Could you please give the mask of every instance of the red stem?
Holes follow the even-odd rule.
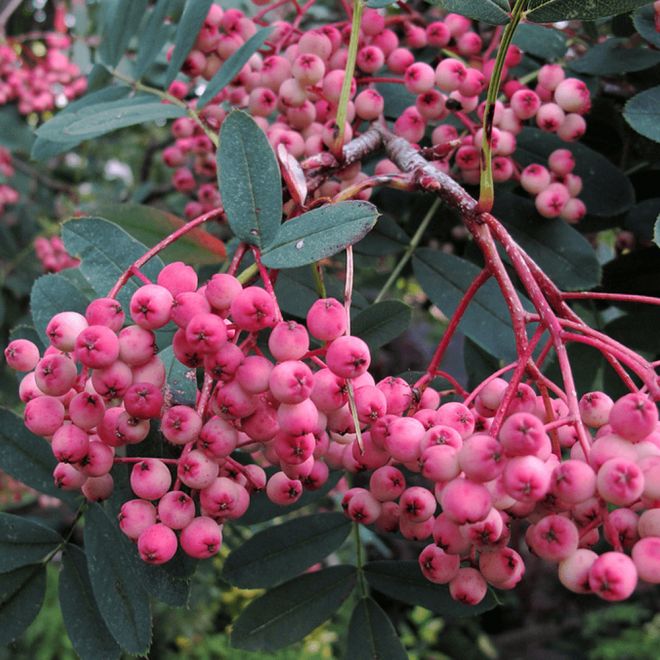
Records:
[[[283,317],[276,297],[271,277],[275,272],[274,270],[270,275],[261,260],[260,250],[255,246],[250,246],[261,277],[264,284],[265,289],[272,299],[276,310],[276,320],[281,321]]]
[[[227,271],[227,274],[231,275],[235,275],[245,254],[248,246],[244,243],[240,243],[237,247],[231,262]]]
[[[566,300],[577,299],[575,300],[584,299],[609,300],[617,302],[640,303],[654,305],[660,305],[660,298],[656,297],[630,294],[607,293],[595,292],[562,292],[561,297]]]

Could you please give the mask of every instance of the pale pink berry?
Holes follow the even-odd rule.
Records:
[[[79,462],[77,466],[83,474],[89,477],[99,477],[109,473],[113,466],[114,460],[114,450],[104,443],[97,440],[90,440],[86,454]]]
[[[563,109],[555,103],[543,103],[536,114],[536,123],[539,128],[548,132],[556,132],[565,119],[565,114]]]
[[[528,166],[522,171],[520,179],[521,186],[528,192],[535,195],[538,194],[547,188],[551,182],[551,176],[549,171],[544,166],[537,164],[533,164]]]
[[[112,298],[100,298],[92,301],[88,306],[86,310],[85,317],[89,325],[101,325],[106,326],[115,332],[119,332],[124,324],[125,316],[121,304],[116,300]]]
[[[626,506],[635,502],[641,495],[644,490],[645,478],[637,464],[623,458],[610,458],[599,468],[597,476],[597,487],[599,495],[607,502],[620,506]]]
[[[189,556],[200,559],[208,558],[217,554],[220,549],[222,542],[222,534],[220,526],[211,518],[204,516],[200,516],[195,518],[186,526],[182,530],[180,536],[180,543],[182,548]]]
[[[580,548],[559,563],[558,570],[558,576],[560,581],[566,588],[575,593],[585,594],[591,592],[591,588],[589,584],[589,573],[594,563],[598,557],[596,553],[588,549]]]
[[[576,198],[572,198],[567,201],[560,214],[560,217],[569,223],[574,224],[578,223],[586,214],[587,210],[586,206],[582,200]]]
[[[150,361],[154,356],[156,351],[155,338],[153,332],[137,325],[131,325],[121,330],[118,337],[119,347],[119,358],[128,365],[132,367],[140,366]]]
[[[300,361],[292,360],[283,362],[275,366],[271,372],[269,379],[269,385],[271,393],[278,401],[289,404],[298,403],[308,398],[311,394],[314,383],[312,373],[308,366]]]
[[[613,431],[622,437],[632,442],[641,440],[652,432],[658,422],[658,408],[646,395],[639,393],[631,393],[622,397],[615,402],[610,412],[609,421]]]
[[[170,318],[176,325],[185,330],[187,326],[194,316],[204,313],[208,314],[211,310],[211,306],[205,296],[201,292],[188,291],[184,291],[177,294],[174,298],[170,314]]]
[[[435,512],[437,504],[434,495],[424,487],[414,486],[405,490],[402,494],[399,501],[401,516],[413,522],[423,522],[429,519]]]
[[[319,427],[319,411],[310,399],[306,399],[298,403],[292,404],[281,403],[277,410],[277,422],[281,430],[286,433],[293,435],[303,435],[309,433],[316,433]]]
[[[140,499],[135,499],[124,502],[118,515],[119,525],[122,532],[131,539],[137,540],[140,535],[147,529],[156,523],[157,519],[157,514],[156,509],[152,503],[146,500]]]
[[[132,318],[136,324],[146,329],[156,329],[162,327],[169,321],[173,298],[172,294],[164,287],[158,285],[148,284],[140,287],[133,295],[130,302],[130,310]]]
[[[291,479],[282,472],[278,472],[271,476],[266,485],[266,493],[268,497],[273,503],[283,505],[292,504],[299,499],[302,494],[302,483],[298,480]]]
[[[583,136],[586,131],[586,121],[580,114],[574,113],[570,113],[565,115],[564,119],[559,126],[557,130],[557,134],[563,141],[574,141]]]
[[[528,89],[520,89],[513,94],[510,100],[510,105],[516,114],[517,117],[523,120],[530,119],[536,115],[541,105],[541,101],[536,93]]]
[[[95,391],[106,401],[123,397],[133,382],[133,374],[131,368],[123,362],[118,360],[109,366],[101,369],[95,369],[92,375],[92,385]]]
[[[84,316],[75,312],[62,312],[57,314],[51,319],[46,328],[46,333],[54,347],[65,352],[71,352],[74,348],[77,336],[89,325]]]
[[[413,404],[413,394],[411,386],[402,378],[394,377],[388,377],[378,382],[376,386],[385,395],[387,402],[387,414],[401,415]]]
[[[267,391],[269,387],[269,380],[274,366],[271,361],[262,356],[255,355],[251,355],[242,360],[235,371],[235,378],[239,385],[247,392],[252,394],[256,394]],[[228,371],[224,368],[222,379],[226,380],[230,379],[223,374]],[[234,345],[228,344],[226,348]],[[230,369],[227,375],[231,375]]]
[[[228,382],[233,380],[234,376],[238,376],[238,372],[243,363],[247,361],[246,368],[250,374],[256,377],[250,384],[246,391],[256,391],[256,388],[264,386],[264,376],[263,369],[268,366],[262,360],[258,364],[260,368],[255,369],[255,361],[251,359],[253,357],[245,358],[240,348],[233,343],[227,342],[220,346],[216,351],[203,355],[203,362],[205,371],[211,375],[214,380],[220,380],[224,382]],[[266,370],[269,375],[270,371],[268,367]],[[243,382],[242,377],[238,382]],[[261,391],[263,391],[268,388],[264,387]]]
[[[36,435],[47,437],[51,436],[62,426],[64,419],[65,409],[61,401],[54,397],[48,396],[39,396],[29,401],[28,401],[24,411],[24,419],[25,425],[30,431]]]
[[[276,321],[275,316],[275,304],[272,298],[264,289],[257,287],[247,287],[237,294],[231,304],[231,316],[234,321],[240,328],[251,332],[255,332],[274,325]]]
[[[62,354],[52,354],[44,356],[37,364],[35,370],[35,382],[37,386],[44,394],[52,396],[60,396],[66,394],[73,386],[77,377],[77,373],[75,363],[69,358]]]
[[[512,497],[523,502],[532,502],[541,500],[546,495],[550,486],[551,472],[544,462],[535,456],[517,456],[508,460],[503,473],[503,484],[507,493]]]
[[[488,514],[492,506],[490,493],[483,485],[461,478],[457,478],[446,485],[441,491],[439,501],[444,513],[456,524],[475,523],[484,519]]]
[[[381,511],[381,503],[367,491],[363,490],[354,495],[350,500],[346,510],[347,516],[356,522],[367,525],[373,524],[379,516]]]
[[[456,555],[447,554],[435,544],[430,544],[423,549],[419,556],[418,561],[421,571],[425,578],[434,583],[439,584],[446,584],[455,577],[458,572],[460,565],[460,557]]]
[[[537,555],[546,561],[557,562],[564,560],[574,553],[578,549],[579,535],[578,530],[574,522],[565,517],[555,514],[546,516],[527,530],[526,539],[531,550]]]
[[[72,424],[64,424],[53,434],[51,442],[51,448],[58,461],[66,463],[76,463],[82,459],[87,453],[89,445],[89,437],[86,431],[79,428]]]
[[[344,336],[336,339],[330,344],[326,356],[326,362],[329,369],[338,376],[345,378],[355,378],[366,372],[370,364],[371,360],[370,352],[366,343],[357,337],[353,336]]]
[[[504,547],[482,552],[479,557],[479,569],[482,575],[490,584],[499,589],[511,589],[523,578],[525,571],[525,566],[522,558],[519,553],[509,547]]]
[[[457,430],[464,440],[474,432],[474,426],[475,422],[473,413],[463,404],[456,402],[449,402],[439,407],[436,414],[436,424],[441,425],[448,426]]]
[[[81,487],[81,491],[88,501],[100,502],[109,498],[112,494],[114,486],[114,480],[110,474],[106,474],[99,477],[88,477]]]
[[[161,423],[161,431],[167,440],[173,444],[182,445],[197,439],[202,427],[202,420],[199,414],[193,409],[187,406],[181,405],[177,405],[168,409],[163,416]]]
[[[567,188],[563,184],[557,183],[553,183],[538,194],[535,200],[535,205],[538,212],[541,216],[548,218],[559,217],[562,211],[570,198]]]
[[[423,139],[426,127],[426,123],[423,116],[419,112],[416,107],[410,106],[397,118],[394,124],[394,134],[405,139],[414,144],[418,143]]]
[[[588,393],[582,396],[579,403],[580,415],[583,422],[589,426],[595,428],[599,428],[605,425],[608,421],[611,409],[614,404],[611,398],[603,392],[598,391]]]
[[[76,491],[81,489],[88,477],[77,469],[74,465],[67,463],[58,463],[53,472],[53,481],[55,486],[66,491]]]
[[[513,414],[506,419],[500,430],[499,439],[505,453],[509,456],[534,455],[539,456],[549,444],[549,439],[544,430],[543,423],[534,415],[522,412]]]
[[[180,458],[178,464],[177,474],[182,483],[191,488],[197,490],[205,488],[211,485],[218,475],[219,468],[217,464],[203,452],[199,450],[193,450]]]
[[[653,584],[660,584],[660,538],[649,536],[636,542],[632,549],[632,559],[635,565],[639,578],[644,581]]]
[[[39,350],[33,342],[23,339],[18,339],[9,343],[4,352],[5,358],[9,367],[17,371],[26,372],[33,370],[36,366],[39,360]]]
[[[409,66],[406,70],[404,76],[404,82],[407,90],[414,94],[422,94],[432,89],[435,76],[433,68],[427,64],[420,61]]]
[[[160,498],[169,490],[171,483],[171,474],[169,469],[166,464],[159,460],[154,458],[147,458],[142,461],[135,464],[131,472],[130,480],[130,484],[133,491],[138,497],[148,500],[155,500]]]
[[[551,477],[550,492],[563,502],[574,504],[585,501],[594,495],[596,488],[596,475],[593,469],[585,462],[571,459],[562,462],[554,468]]]
[[[398,469],[392,466],[384,466],[374,470],[370,478],[369,485],[369,489],[373,496],[381,502],[392,501],[397,500],[404,491],[406,486],[405,478],[402,472]]]
[[[116,334],[109,327],[97,325],[98,326],[90,326],[83,330],[78,336],[75,343],[75,353],[76,359],[86,366],[94,369],[98,369],[108,367],[117,360],[119,353],[119,342]]]
[[[554,100],[564,111],[582,114],[586,113],[590,109],[591,103],[589,90],[584,82],[575,78],[567,78],[560,82],[554,90]]]
[[[467,605],[475,605],[482,601],[486,594],[487,590],[487,583],[479,571],[473,568],[460,568],[455,576],[449,583],[449,591],[453,599]]]
[[[178,545],[176,534],[168,527],[160,522],[147,528],[139,537],[137,541],[138,551],[141,557],[145,562],[156,565],[164,564],[170,560],[176,552]]]
[[[146,419],[159,417],[164,403],[164,398],[161,389],[150,383],[135,383],[127,389],[123,399],[126,410],[131,416],[141,419]]]
[[[649,509],[643,512],[639,518],[638,525],[638,532],[640,537],[656,536],[660,537],[660,509]]]
[[[386,62],[388,68],[394,73],[403,74],[407,69],[410,66],[414,63],[415,58],[412,52],[405,48],[395,48],[387,53],[387,58]]]
[[[200,503],[203,515],[207,515],[221,520],[238,518],[247,510],[250,501],[249,495],[244,487],[225,476],[220,476],[214,480],[212,484],[200,491]]]
[[[378,118],[382,113],[384,109],[384,99],[375,89],[366,89],[359,93],[355,99],[355,108],[357,116],[367,121],[372,121]]]
[[[589,585],[593,593],[608,601],[618,601],[627,599],[634,591],[637,584],[638,575],[636,567],[632,559],[620,552],[606,552],[596,559],[589,570]]]
[[[421,448],[420,443],[426,431],[423,425],[419,421],[414,418],[408,417],[397,417],[390,420],[387,429],[387,434],[384,438],[384,447],[395,460],[404,463],[409,463],[417,460],[421,453]]]
[[[463,63],[456,59],[448,58],[441,61],[437,66],[435,70],[435,82],[440,89],[445,92],[451,92],[458,89],[465,80],[467,75],[467,69]]]

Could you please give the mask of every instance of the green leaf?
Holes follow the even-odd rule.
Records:
[[[416,96],[409,92],[403,84],[395,83],[376,83],[376,90],[382,95],[384,102],[384,116],[389,119],[395,120],[409,107],[415,105],[416,100]]]
[[[71,503],[76,503],[79,499],[74,493],[60,490],[54,485],[52,473],[57,463],[47,441],[33,434],[24,426],[22,418],[6,408],[0,408],[0,469],[25,484],[41,492],[58,498]]]
[[[137,204],[123,203],[121,204],[103,204],[96,209],[98,215],[118,225],[147,247],[152,247],[173,232],[186,224],[182,219],[168,212],[148,206]],[[182,261],[191,265],[214,265],[224,260],[226,255],[224,243],[219,239],[198,226],[187,233],[159,254],[165,262]]]
[[[36,130],[37,136],[55,142],[70,144],[74,141],[78,143],[84,140],[97,137],[122,128],[152,121],[181,117],[187,114],[185,109],[172,104],[164,104],[151,95],[141,94],[134,97],[87,105],[75,111],[57,114],[54,118],[45,123]]]
[[[165,76],[165,81],[164,86],[168,87],[178,74],[185,60],[192,48],[196,40],[197,36],[208,13],[213,0],[187,0],[176,33],[174,49]]]
[[[503,25],[509,22],[510,10],[509,3],[505,0],[432,0],[433,4],[441,7],[448,12],[454,12],[470,18],[491,24],[499,25]]]
[[[660,343],[657,330],[660,323],[660,307],[649,305],[643,306],[633,305],[630,313],[620,316],[607,324],[604,330],[606,334],[628,347],[646,353],[651,357],[655,356],[660,350]]]
[[[320,207],[288,221],[281,226],[273,242],[263,251],[262,258],[264,264],[273,268],[290,268],[306,265],[331,256],[362,239],[375,224],[379,214],[377,208],[369,202],[355,201],[346,201]]]
[[[653,4],[649,4],[635,11],[633,17],[633,21],[635,28],[638,32],[645,40],[656,48],[660,48],[660,32],[656,31],[655,26],[655,14]]]
[[[626,13],[648,3],[648,0],[591,0],[587,2],[577,2],[573,0],[531,0],[526,16],[527,20],[540,23],[551,23],[560,21],[579,20],[591,20]]]
[[[91,301],[81,290],[61,274],[50,274],[39,277],[34,283],[30,296],[30,306],[35,327],[43,344],[49,347],[50,341],[45,332],[47,324],[54,315],[63,311],[74,311],[84,315],[86,308]]]
[[[231,639],[232,646],[246,650],[271,652],[284,647],[302,638],[330,617],[350,594],[355,586],[356,572],[355,567],[342,565],[329,568],[295,578],[269,591],[246,607],[234,624]]]
[[[660,247],[660,214],[656,220],[654,227],[654,236],[653,240],[656,245]]]
[[[382,215],[372,230],[362,240],[355,244],[354,249],[356,253],[363,254],[369,256],[382,256],[400,253],[405,250],[410,242],[410,237],[400,228],[399,224],[390,217],[386,215]]]
[[[38,564],[23,567],[8,573],[0,574],[0,620],[2,624],[0,628],[0,645],[5,646],[20,636],[36,617],[42,606],[46,590],[46,567]]]
[[[88,573],[87,559],[83,551],[76,546],[69,544],[64,551],[62,571],[59,580],[59,601],[63,619],[67,634],[76,652],[82,660],[90,660],[120,658],[121,651],[109,632],[96,603]]]
[[[261,531],[231,553],[225,562],[223,570],[223,578],[233,585],[244,589],[270,587],[294,577],[332,553],[340,547],[350,531],[351,523],[343,513],[318,513],[294,519]]]
[[[481,288],[474,297],[465,314],[459,327],[462,332],[489,353],[500,357],[508,362],[516,358],[515,344],[509,312],[503,297],[495,281],[490,279]],[[464,294],[480,271],[478,267],[458,257],[428,248],[417,249],[413,259],[413,271],[421,286],[430,299],[448,318],[453,314]]]
[[[170,26],[165,24],[165,21],[170,3],[170,0],[158,0],[150,13],[145,27],[140,36],[134,71],[135,78],[140,78],[153,62],[161,51],[170,33]]]
[[[250,505],[245,515],[236,521],[239,524],[250,526],[259,523],[267,521],[280,516],[285,516],[292,512],[302,508],[321,499],[327,495],[330,490],[335,487],[341,475],[339,471],[335,471],[330,473],[328,480],[320,489],[312,491],[308,490],[304,490],[302,495],[297,501],[290,505],[286,506],[282,506],[275,504],[269,500],[264,492],[258,492],[251,495]]]
[[[106,296],[122,274],[135,261],[147,252],[147,248],[114,223],[102,218],[81,218],[67,221],[62,228],[62,237],[66,248],[69,253],[81,259],[79,269],[99,296]],[[135,279],[130,279],[117,297],[124,308],[128,309],[130,298],[142,283],[137,284]],[[142,272],[154,282],[164,265],[157,255],[142,268]]]
[[[555,135],[534,128],[525,128],[517,137],[516,161],[523,167],[533,163],[545,163],[551,152],[559,148],[568,149],[573,153],[576,164],[574,172],[582,178],[583,189],[579,197],[586,205],[589,216],[610,217],[624,213],[634,204],[634,190],[627,176],[604,156],[581,143],[566,143]]]
[[[263,248],[271,243],[277,235],[282,215],[282,195],[280,171],[272,149],[265,134],[248,114],[240,111],[233,111],[222,124],[218,154],[218,180],[224,208],[231,228],[240,240]]]
[[[395,629],[386,613],[372,598],[366,597],[359,600],[356,604],[351,617],[349,625],[347,647],[345,656],[346,660],[405,660],[409,657]]]
[[[629,210],[624,219],[623,224],[623,228],[633,233],[638,241],[646,243],[654,240],[654,226],[660,214],[660,197],[654,198],[646,199],[636,204]]]
[[[480,383],[497,370],[503,366],[499,358],[490,354],[468,338],[465,338],[463,346],[463,361],[467,375],[467,386],[468,390],[472,390]]]
[[[0,512],[0,573],[9,572],[19,567],[40,562],[44,558],[58,546],[63,540],[59,534],[49,527],[22,517]]]
[[[376,349],[391,341],[406,331],[410,324],[412,316],[412,309],[407,305],[397,300],[390,300],[373,304],[357,314],[351,321],[351,333],[363,339],[371,349]]]
[[[110,67],[115,67],[126,51],[131,38],[139,27],[141,19],[147,6],[147,0],[117,0],[106,13],[99,51],[102,61]]]
[[[0,112],[0,123],[4,129],[0,133],[0,145],[12,151],[16,151],[29,152],[34,139],[33,131],[23,117],[19,114],[15,105],[4,105]]]
[[[629,40],[624,38],[612,38],[595,45],[588,49],[583,57],[571,61],[569,65],[571,69],[579,73],[603,76],[620,74],[643,70],[651,67],[660,62],[660,53],[641,47],[629,47]]]
[[[166,375],[166,380],[173,404],[179,404],[194,405],[196,400],[197,390],[197,384],[195,374],[195,370],[185,366],[175,357],[172,347],[168,346],[162,351],[158,355],[165,367]]]
[[[561,57],[566,53],[567,47],[567,37],[561,32],[553,28],[531,24],[523,23],[516,28],[513,39],[513,43],[518,46],[526,53],[549,60],[553,60]]]
[[[368,562],[364,567],[365,576],[370,586],[381,593],[394,599],[408,604],[422,606],[443,617],[450,619],[477,615],[490,610],[496,606],[496,602],[491,593],[487,593],[483,601],[475,606],[464,605],[452,599],[447,586],[432,583],[424,578],[421,572],[417,561],[385,560]]]
[[[648,89],[632,97],[625,105],[623,115],[627,122],[636,132],[653,141],[660,142],[660,85],[655,87]]]
[[[198,100],[196,108],[201,109],[209,102],[233,80],[250,58],[264,43],[269,36],[274,31],[275,27],[271,26],[259,30],[230,57],[222,64],[220,68],[207,84],[205,91]]]
[[[113,637],[122,649],[131,654],[144,654],[149,648],[151,641],[151,615],[148,597],[132,568],[131,563],[120,550],[122,541],[121,536],[99,504],[91,504],[85,515],[84,538],[88,562],[89,575],[95,599],[104,621]]]
[[[377,9],[383,8],[396,3],[397,0],[369,0],[366,4],[367,7]]]
[[[600,282],[601,270],[597,257],[591,245],[579,232],[559,218],[543,218],[537,213],[532,201],[507,193],[501,193],[496,196],[494,215],[501,219],[516,241],[562,290],[583,290],[592,288]]]

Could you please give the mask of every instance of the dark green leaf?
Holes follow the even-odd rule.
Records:
[[[46,586],[46,567],[42,565],[32,565],[20,568],[8,573],[0,574],[0,622],[0,645],[5,646],[22,634],[35,618],[40,610],[45,596]]]
[[[229,58],[224,62],[219,70],[208,83],[204,92],[197,102],[197,108],[201,109],[232,81],[251,57],[265,42],[275,28],[272,26],[260,29]]]
[[[118,0],[106,13],[99,52],[104,63],[110,67],[115,67],[126,51],[130,40],[139,26],[142,17],[147,6],[147,0]]]
[[[368,0],[366,5],[367,7],[376,9],[383,8],[390,5],[395,4],[396,0]]]
[[[359,600],[354,608],[349,625],[347,647],[345,656],[346,660],[405,660],[409,657],[395,629],[386,613],[372,598],[368,597]]]
[[[158,355],[165,367],[166,375],[166,381],[174,404],[183,404],[194,405],[196,399],[197,387],[195,371],[179,362],[175,356],[172,347],[168,346],[162,351]]]
[[[633,251],[622,254],[606,263],[603,267],[602,289],[609,292],[645,295],[660,297],[660,270],[658,266],[660,259],[660,254],[656,245],[645,247],[639,247]]]
[[[555,135],[537,129],[525,128],[517,137],[516,159],[523,167],[533,163],[545,163],[551,152],[559,148],[568,149],[573,153],[576,164],[574,172],[582,178],[583,188],[580,197],[587,206],[587,211],[590,216],[609,217],[626,212],[634,202],[634,190],[627,176],[604,156],[580,143],[566,143]]]
[[[644,39],[656,48],[660,48],[660,32],[656,31],[655,26],[655,14],[653,4],[649,4],[636,11],[633,17],[634,27]]]
[[[654,227],[659,216],[660,212],[660,197],[656,197],[639,202],[629,210],[624,219],[623,224],[623,228],[633,233],[638,241],[649,242],[653,240],[654,236]]]
[[[565,35],[561,32],[553,28],[524,23],[516,28],[513,39],[513,43],[520,47],[526,53],[549,60],[560,58],[566,53],[567,47],[567,40]]]
[[[62,537],[51,528],[25,518],[6,513],[0,512],[0,573],[4,573],[19,567],[40,562],[63,541]]]
[[[136,260],[147,252],[147,248],[114,223],[102,218],[79,218],[67,221],[62,227],[62,238],[69,253],[81,259],[79,269],[99,296],[106,296],[122,274]],[[164,265],[160,258],[156,255],[141,269],[145,275],[154,281]],[[117,298],[127,311],[130,298],[140,285],[134,280],[129,280]]]
[[[218,154],[218,179],[224,208],[231,228],[240,240],[262,248],[269,245],[277,235],[282,213],[282,196],[280,171],[272,149],[264,133],[250,116],[240,111],[233,111],[222,124]]]
[[[140,78],[153,62],[161,51],[165,43],[170,32],[170,27],[164,23],[171,0],[158,0],[156,4],[149,15],[146,25],[140,36],[134,72],[135,78]]]
[[[285,516],[291,512],[304,507],[325,497],[331,489],[335,487],[341,475],[339,471],[331,472],[327,482],[319,489],[314,491],[304,490],[302,496],[293,504],[286,506],[282,506],[275,504],[269,500],[264,492],[259,492],[251,495],[250,506],[245,515],[235,522],[245,525],[252,525],[270,520],[280,516]]]
[[[168,87],[178,74],[185,60],[192,48],[197,38],[197,36],[208,13],[213,0],[187,0],[176,33],[174,49],[165,76],[165,87]]]
[[[499,358],[490,354],[474,342],[466,337],[463,344],[463,360],[467,377],[467,382],[468,390],[474,389],[480,383],[497,370],[503,366]]]
[[[49,347],[50,341],[45,332],[46,327],[51,318],[56,314],[63,311],[73,311],[84,314],[90,300],[84,293],[64,276],[59,274],[49,274],[40,277],[34,282],[30,298],[31,311],[35,327],[43,344]]]
[[[527,19],[533,22],[544,23],[573,20],[593,20],[605,17],[612,16],[631,11],[647,3],[648,0],[591,0],[587,2],[577,2],[573,0],[531,0],[528,11],[526,15]]]
[[[65,113],[60,113],[37,129],[36,135],[51,141],[69,144],[100,136],[119,129],[146,122],[180,117],[186,115],[186,110],[176,105],[162,103],[153,96],[143,94],[131,98],[105,102],[85,106],[77,110]]]
[[[509,3],[505,0],[432,0],[433,4],[440,6],[448,12],[453,12],[490,24],[503,25],[509,22],[510,10]]]
[[[494,608],[496,604],[494,597],[488,592],[482,602],[475,606],[464,605],[452,599],[447,586],[432,583],[424,578],[421,572],[417,561],[385,560],[380,560],[367,563],[364,568],[366,578],[370,586],[380,592],[396,600],[412,605],[418,605],[426,608],[446,618],[451,619],[469,616],[475,616]]]
[[[120,550],[123,539],[100,505],[92,503],[85,515],[84,537],[90,581],[99,610],[110,632],[116,641],[126,652],[134,654],[144,654],[149,648],[151,641],[151,617],[149,601],[146,593],[135,575],[130,561],[126,561],[125,554]]]
[[[654,227],[654,237],[653,239],[656,245],[660,247],[660,216],[657,217]]]
[[[498,194],[493,213],[501,219],[516,241],[561,289],[570,290],[583,290],[592,288],[600,282],[601,269],[595,253],[589,242],[572,227],[559,218],[543,218],[536,211],[532,201],[507,193]]]
[[[257,588],[270,587],[294,577],[311,566],[320,561],[340,547],[351,529],[351,522],[341,513],[317,513],[291,520],[269,528],[255,535],[229,555],[224,565],[223,576],[230,584],[243,588]]]
[[[395,120],[410,106],[414,106],[416,101],[416,96],[409,92],[403,84],[393,83],[376,83],[376,90],[381,94],[384,100],[384,117]]]
[[[63,566],[59,581],[59,602],[67,634],[76,652],[82,660],[112,659],[121,656],[121,651],[110,634],[98,608],[92,589],[88,573],[87,559],[83,551],[76,546],[68,544],[63,555]]]
[[[3,106],[0,112],[0,124],[4,128],[0,133],[0,145],[12,151],[29,152],[34,139],[34,134],[28,124],[18,112],[14,104]]]
[[[21,418],[13,412],[4,408],[0,408],[0,469],[27,485],[39,491],[74,504],[78,499],[74,493],[59,490],[53,483],[52,473],[57,463],[47,441],[33,434],[25,427]]]
[[[660,142],[660,86],[656,86],[640,93],[631,98],[625,105],[623,115],[626,120],[635,131],[647,138],[656,142]]]
[[[412,309],[407,305],[397,300],[390,300],[373,304],[360,312],[351,321],[351,333],[365,340],[371,349],[376,349],[386,344],[400,335],[409,327],[412,316]]]
[[[353,201],[346,201],[320,207],[288,221],[281,226],[274,240],[263,252],[263,264],[273,268],[290,268],[306,265],[324,258],[330,257],[363,238],[375,224],[379,214],[377,208],[369,202]]]
[[[491,279],[484,284],[474,297],[463,318],[459,329],[489,353],[508,361],[514,359],[516,355],[514,338],[508,308],[495,281]],[[428,248],[417,249],[413,261],[413,268],[415,275],[423,289],[433,303],[448,317],[453,314],[464,294],[480,271],[478,267],[460,258]]]
[[[634,311],[619,317],[608,323],[605,327],[605,333],[626,346],[635,350],[644,352],[653,357],[660,352],[660,338],[657,333],[660,326],[660,307],[649,305],[647,306],[635,306]]]
[[[660,53],[641,47],[629,47],[629,41],[624,38],[612,38],[595,45],[588,49],[583,57],[570,62],[570,68],[580,73],[603,76],[619,74],[647,69],[660,62]]]
[[[152,247],[173,232],[186,224],[182,219],[168,212],[145,205],[124,203],[103,205],[96,209],[98,215],[118,225],[147,247]],[[226,253],[224,243],[216,237],[205,231],[200,226],[187,233],[160,253],[160,257],[167,262],[180,261],[193,265],[217,264],[225,259]]]
[[[248,605],[235,622],[231,637],[232,647],[255,651],[273,651],[284,647],[302,638],[330,617],[350,594],[354,587],[356,579],[355,567],[342,565],[329,568],[295,578],[267,592],[262,596]]]
[[[409,245],[410,238],[391,217],[383,214],[378,220],[372,231],[367,234],[362,240],[355,244],[354,249],[356,253],[371,256],[382,256],[400,253]]]

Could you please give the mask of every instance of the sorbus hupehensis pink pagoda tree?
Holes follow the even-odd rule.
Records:
[[[607,158],[579,142],[607,84],[630,97],[624,113],[631,130],[658,141],[658,127],[648,118],[660,92],[620,77],[658,65],[658,6],[634,0],[480,0],[424,2],[261,0],[245,11],[209,0],[100,2],[86,73],[68,58],[67,16],[80,16],[81,3],[58,4],[54,32],[6,37],[0,45],[0,100],[37,125],[31,148],[35,161],[54,159],[119,128],[172,120],[170,137],[157,146],[184,221],[164,211],[135,204],[80,205],[59,236],[39,237],[34,250],[49,273],[33,282],[30,320],[11,333],[5,351],[6,365],[19,373],[23,420],[9,408],[0,410],[0,468],[35,489],[57,496],[74,514],[65,534],[15,514],[0,513],[0,640],[7,644],[23,632],[42,606],[47,562],[61,562],[59,585],[62,615],[74,648],[83,659],[147,653],[151,642],[150,596],[173,606],[185,605],[197,564],[223,552],[223,578],[236,587],[267,589],[233,622],[232,643],[236,648],[271,652],[303,638],[355,594],[348,635],[347,658],[406,657],[395,629],[373,594],[418,604],[451,619],[487,611],[522,580],[531,555],[556,566],[559,581],[570,591],[617,602],[660,582],[660,452],[658,346],[634,338],[657,319],[658,298],[620,286],[611,269],[603,274],[592,233],[635,211],[632,184]],[[446,326],[423,371],[380,365],[378,349],[408,329],[412,311],[392,289],[413,280]],[[633,12],[633,30],[621,37],[598,37],[605,18]],[[445,367],[461,336],[466,369],[458,374]],[[19,204],[22,192],[2,183],[0,207]],[[11,150],[0,149],[0,168],[7,181],[15,173]],[[353,529],[354,556],[335,555]],[[582,35],[583,20],[592,27],[591,45]],[[0,18],[3,29],[16,2]],[[658,266],[657,246],[647,261]]]

